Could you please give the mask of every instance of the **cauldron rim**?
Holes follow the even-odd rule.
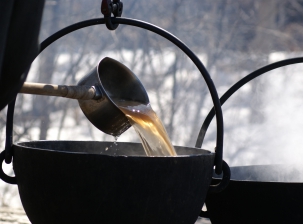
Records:
[[[249,183],[262,184],[266,184],[268,185],[273,184],[271,185],[278,184],[288,184],[286,185],[295,184],[301,184],[302,186],[303,182],[295,181],[290,182],[280,181],[282,182],[278,181],[267,181],[251,180],[246,180],[232,179],[231,177],[230,182],[245,183]],[[218,181],[218,182],[223,180],[221,179],[223,178],[213,178],[213,179]]]
[[[244,183],[260,184],[273,185],[277,184],[281,185],[283,184],[288,185],[293,184],[302,185],[303,183],[303,181],[284,181],[264,180],[257,180],[251,179],[245,180],[241,178],[235,177],[234,178],[231,174],[230,181],[231,182],[237,183],[241,183],[246,184]],[[287,166],[297,167],[297,168],[301,165],[299,164],[284,163],[284,164],[281,163],[277,164],[265,164],[251,165],[247,165],[231,166],[230,168],[232,173],[233,169],[257,168],[261,168],[265,169],[266,168],[271,169],[269,168],[276,169],[279,167],[282,169]],[[220,182],[222,179],[221,174],[220,176],[215,174],[215,172],[213,172],[213,180],[216,181]],[[301,171],[303,172],[303,168]]]
[[[35,140],[33,141],[22,141],[13,143],[14,146],[28,149],[46,152],[59,153],[71,154],[80,155],[93,155],[109,157],[120,157],[128,158],[126,157],[137,158],[187,158],[191,157],[208,156],[214,156],[215,153],[208,150],[194,147],[182,146],[174,146],[177,150],[182,148],[186,150],[187,149],[191,150],[200,151],[199,153],[193,154],[183,155],[183,154],[175,156],[157,156],[135,155],[111,155],[96,153],[92,153],[81,151],[82,152],[71,151],[67,151],[51,149],[46,149],[41,147],[33,146],[29,146],[25,144],[32,143],[39,143],[37,144],[49,142],[50,143],[60,143],[58,142],[65,143],[85,143],[83,142],[97,143],[114,144],[114,142],[108,141],[98,141],[76,140]],[[142,147],[142,144],[137,142],[117,142],[118,146],[120,144],[128,144],[137,145],[135,146],[141,145]]]

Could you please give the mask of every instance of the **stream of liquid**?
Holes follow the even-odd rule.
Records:
[[[114,101],[119,108],[126,116],[133,127],[139,136],[147,156],[177,156],[177,155],[173,146],[161,121],[149,104],[145,105],[137,102],[129,101],[118,101],[116,100]]]

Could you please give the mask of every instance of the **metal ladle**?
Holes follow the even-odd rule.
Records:
[[[78,100],[80,108],[91,123],[100,130],[108,134],[115,136],[119,136],[128,129],[131,125],[124,114],[113,101],[112,99],[138,102],[146,105],[149,104],[149,98],[143,85],[133,72],[121,63],[111,58],[106,57],[100,61],[98,65],[89,73],[80,80],[77,86],[58,85],[35,83],[29,83],[25,82],[19,93],[53,96],[59,96]]]

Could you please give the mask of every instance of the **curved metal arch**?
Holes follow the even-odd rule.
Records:
[[[255,78],[269,71],[285,66],[293,64],[302,63],[303,63],[303,57],[296,57],[298,58],[293,58],[280,61],[270,64],[259,69],[249,74],[240,80],[236,83],[229,89],[224,94],[220,99],[221,105],[223,105],[227,100],[230,97],[239,89],[244,85]],[[212,108],[203,123],[198,136],[195,147],[201,147],[202,144],[206,134],[206,132],[212,120],[215,115],[215,111],[214,108]]]
[[[215,171],[217,174],[221,174],[222,170],[223,140],[224,138],[224,127],[223,116],[221,106],[217,92],[214,84],[208,72],[203,64],[195,54],[180,40],[172,34],[165,30],[159,27],[149,23],[143,21],[127,18],[111,18],[113,24],[120,24],[129,25],[145,29],[155,33],[163,37],[171,42],[181,49],[194,63],[201,73],[209,89],[216,113],[217,129],[216,149],[215,162]],[[101,24],[105,24],[105,19],[100,18],[98,19],[93,19],[80,22],[69,26],[60,30],[49,37],[42,42],[40,46],[40,53],[53,42],[71,32],[90,26]]]

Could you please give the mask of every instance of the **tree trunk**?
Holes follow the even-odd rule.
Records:
[[[56,46],[50,46],[41,54],[39,64],[39,72],[38,83],[51,83],[52,78],[55,67],[55,61],[57,50]],[[41,96],[42,97],[37,97],[37,99],[34,103],[35,110],[39,116],[40,126],[40,130],[39,139],[46,139],[48,130],[50,126],[50,118],[49,114],[50,110],[49,101],[49,97]],[[46,6],[44,12],[44,18],[47,22],[43,23],[44,27],[43,28],[48,31],[48,33],[52,34],[58,30],[58,22],[59,22],[57,17],[59,8],[59,2],[56,2],[56,4]]]
[[[277,38],[274,31],[277,27],[277,16],[279,8],[279,1],[273,0],[268,0],[264,1],[259,1],[257,6],[256,7],[257,17],[255,33],[255,37],[250,44],[250,46],[251,50],[255,51],[268,52],[268,53],[275,49],[276,38]]]

